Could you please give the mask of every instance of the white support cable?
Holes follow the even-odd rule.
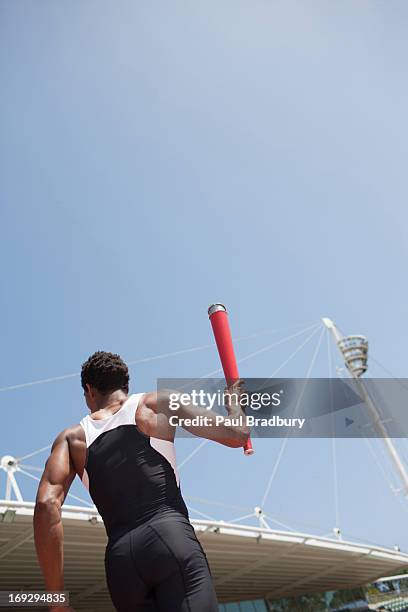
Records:
[[[11,391],[28,387],[56,382],[73,378],[77,377],[80,374],[76,373],[64,375],[43,379],[41,379],[34,381],[12,385],[5,386],[0,388],[0,392]]]
[[[133,365],[155,361],[168,358],[212,348],[213,348],[213,344],[200,345],[200,346],[183,349],[176,351],[164,353],[158,355],[146,357],[128,361],[127,365]],[[0,392],[10,391],[38,385],[46,384],[74,378],[80,376],[80,372],[78,372],[68,374],[36,380],[18,384],[0,387]],[[252,339],[258,337],[262,337],[269,334],[274,334],[283,330],[269,330],[233,339],[235,343]],[[290,327],[297,327],[301,324]]]
[[[336,437],[335,439],[334,423],[333,400],[333,391],[331,382],[332,376],[332,359],[330,335],[329,329],[327,329],[327,346],[328,364],[330,391],[332,423],[332,437],[331,441],[332,451],[333,480],[334,505],[335,509],[335,527],[340,528],[339,494],[338,481]]]
[[[395,494],[395,490],[393,484],[389,478],[386,471],[384,467],[381,463],[376,455],[374,450],[367,436],[363,435],[363,439],[364,439],[373,457],[376,464],[383,476],[388,486],[393,494]]]
[[[379,372],[382,370],[386,372],[392,380],[393,380],[406,390],[408,390],[408,385],[404,384],[403,379],[398,378],[389,370],[378,361],[372,357],[370,352],[370,361],[374,361],[374,366]],[[408,462],[408,440],[405,436],[398,439],[399,444],[402,445],[401,451],[403,458],[406,463]],[[372,376],[372,378],[382,378],[382,374],[378,376]],[[389,471],[392,471],[390,467],[389,466]],[[370,371],[373,369],[371,365]],[[394,442],[395,444],[395,437]],[[383,452],[384,455],[384,449]],[[387,463],[388,466],[388,460]]]
[[[228,523],[232,523],[230,524],[236,523],[249,518],[257,518],[257,516],[254,511],[253,512],[236,518],[229,520],[231,519],[228,519]]]
[[[214,521],[218,520],[200,511],[188,504],[187,505],[188,510],[194,512],[199,515],[208,520]]]
[[[20,457],[17,458],[18,461],[24,460],[32,457],[51,448],[51,445],[46,445],[48,446],[43,447],[24,456]]]
[[[285,449],[288,441],[289,434],[287,434],[283,441],[276,461],[274,465],[263,496],[261,504],[261,507],[264,507],[266,501],[268,496],[274,479],[276,475],[278,469]],[[301,401],[313,368],[317,355],[319,351],[323,336],[325,330],[322,328],[318,341],[317,345],[314,352],[306,375],[306,379],[299,396],[295,407],[294,414],[296,414]],[[314,336],[316,332],[313,332],[312,336]]]
[[[388,473],[388,477],[394,489],[394,491],[398,491],[400,487],[399,482],[394,471],[392,469],[390,463],[389,457],[386,452],[385,446],[382,444],[378,445],[380,452],[382,456],[384,463],[383,463],[385,471],[389,472]],[[395,445],[395,439],[394,442]]]
[[[408,441],[407,437],[400,437],[398,438],[393,438],[394,444],[399,447],[404,459],[405,463],[408,463]],[[376,363],[378,370],[382,369],[389,375],[391,379],[398,383],[400,386],[406,390],[408,390],[408,386],[402,381],[406,380],[398,378],[389,370],[379,362],[376,359],[372,358],[370,353],[370,359]],[[382,447],[382,453],[386,459],[386,464],[389,472],[392,473],[393,478],[395,479],[395,475],[389,463],[384,447]],[[400,487],[396,483],[396,488]]]
[[[282,362],[280,366],[271,373],[267,380],[269,381],[291,361],[302,349],[318,332],[320,328],[320,324],[317,324],[314,328],[312,333],[294,350],[284,362]],[[306,328],[302,333],[308,331],[313,328]],[[265,384],[262,388],[264,388]],[[294,336],[290,337],[293,338]],[[296,334],[299,335],[301,334]]]
[[[43,473],[43,468],[19,463],[19,467],[21,470],[21,468]]]
[[[198,446],[196,446],[196,448],[177,466],[178,470],[181,470],[185,464],[191,460],[195,455],[197,453],[201,450],[202,447],[206,445],[209,441],[208,439],[204,439],[206,440],[202,440]]]
[[[67,497],[70,497],[74,499],[83,503],[92,508],[95,508],[95,505],[91,502],[73,494],[69,492],[68,494],[67,492]]]
[[[312,337],[317,331],[317,324],[315,324],[285,338],[264,347],[244,357],[237,361],[238,364],[272,348],[304,333],[312,328],[315,328],[310,337]],[[199,452],[203,447],[207,445],[210,440],[205,439],[201,442],[178,466],[179,470]],[[19,461],[24,460],[51,448],[51,444],[46,446],[24,456],[19,458]],[[222,372],[221,368],[202,377],[205,378],[217,373]],[[309,338],[305,340],[307,342]],[[187,349],[191,351],[193,349]]]
[[[128,365],[132,365],[154,361],[183,354],[200,351],[201,350],[214,348],[214,344],[212,342],[211,344],[203,345],[196,347],[184,349],[178,351],[145,358],[143,358],[127,362]],[[254,333],[249,335],[236,338],[233,339],[234,344],[272,334],[276,334],[284,330],[275,329],[261,332]],[[293,329],[293,327],[299,327],[301,324],[290,327],[289,329]],[[316,325],[316,323],[312,321],[312,325]],[[311,321],[307,324],[310,325]]]
[[[264,512],[263,516],[267,518],[269,521],[282,527],[287,530],[292,532],[296,532],[297,530],[286,524],[274,518],[268,514]]]
[[[368,437],[364,436],[363,437],[373,457],[375,462],[388,486],[391,492],[397,500],[405,512],[408,512],[408,507],[406,503],[406,500],[402,500],[400,496],[396,494],[397,490],[396,490],[395,486],[389,478],[386,470],[377,457]]]
[[[333,537],[333,531],[331,527],[327,524],[323,526],[315,523],[307,522],[300,520],[296,520],[296,524],[299,527],[293,528],[295,532],[302,530],[306,530],[311,533],[316,532],[314,533],[321,532],[322,535],[319,537],[323,537],[323,533],[329,529],[331,530],[327,532]],[[348,533],[349,536],[356,540],[359,540],[357,535]],[[264,512],[264,516],[265,516],[271,520],[271,515],[268,514],[268,512]],[[290,527],[281,523],[283,525],[288,529]],[[375,544],[374,541],[370,543]]]
[[[373,356],[371,352],[370,353],[370,361],[372,361],[378,365],[381,369],[389,375],[391,379],[395,380],[397,382],[404,388],[407,390],[408,388],[407,384],[406,384],[402,381],[405,380],[398,377],[391,371],[387,368],[377,359]]]
[[[300,347],[286,360],[285,364],[299,351],[318,330],[318,324],[316,323],[267,346],[257,350],[238,360],[238,363],[248,360],[257,355],[267,351],[307,332],[311,329],[313,329],[312,333]],[[136,360],[132,362],[128,362],[129,364],[140,363],[164,358],[207,348],[214,346],[212,344],[192,348],[142,359]],[[188,457],[183,460],[179,466],[179,470],[204,446],[210,441],[204,439],[200,444]],[[23,383],[22,387],[29,386],[33,384],[40,384],[44,382],[51,382],[65,378],[77,376],[79,374],[73,374],[60,377],[55,377],[52,379],[45,379],[31,383]],[[51,444],[19,458],[20,461],[31,457],[51,448]],[[87,501],[68,492],[69,496],[88,505],[92,505]],[[39,479],[25,470],[20,468],[20,471],[27,476],[38,481]],[[235,342],[256,337],[265,334],[253,334],[244,338],[236,339]],[[34,466],[20,466],[35,471],[40,471],[41,469]],[[210,373],[204,376],[209,377],[216,373],[220,373],[222,370],[221,368],[216,371]],[[0,391],[7,390],[12,390],[9,388],[0,388]],[[278,329],[273,331],[268,333],[277,333]],[[13,386],[13,388],[20,388],[20,386]]]
[[[259,523],[265,528],[269,530],[271,530],[271,528],[267,522],[264,516],[265,515],[263,515],[259,517]]]
[[[303,329],[272,344],[262,348],[238,360],[238,363],[249,359],[261,353],[298,336],[313,328],[317,329],[318,323],[314,323],[314,324]],[[176,351],[174,354],[168,353],[131,362],[129,364],[152,360],[183,353],[201,349],[209,347],[214,345],[203,345],[203,346],[190,349],[185,349],[181,351]],[[51,448],[50,444],[33,452],[18,458],[19,461],[27,459]],[[265,334],[261,333],[239,338],[233,341],[237,342],[260,336]],[[222,372],[222,367],[201,377],[202,378],[207,378],[215,374]],[[192,454],[193,457],[199,449],[210,441],[206,439]],[[190,458],[186,458],[178,467],[179,470]],[[30,384],[40,384],[42,381],[36,381],[33,383],[25,383],[24,386]],[[274,330],[270,332],[265,333],[276,333],[280,330]],[[45,381],[52,381],[55,379],[45,379]],[[10,389],[8,388],[2,388],[0,391]],[[76,374],[66,376],[78,376]]]
[[[301,335],[311,328],[309,327],[298,332],[258,350],[238,360],[238,363],[247,360],[280,344],[300,335]],[[206,439],[201,441],[199,445],[182,461],[178,467],[179,470],[191,460],[202,448],[208,444],[209,440]],[[156,359],[182,353],[189,352],[214,345],[205,345],[205,347],[198,347],[191,349],[187,349],[170,354],[169,353],[136,361],[138,362]],[[42,452],[51,448],[51,445],[48,445],[17,459],[20,461],[30,458]],[[73,498],[86,504],[90,505],[88,502],[70,493],[68,495]],[[33,475],[20,468],[21,472],[29,477],[36,479]],[[26,466],[27,469],[31,469],[34,471],[40,471],[40,468]],[[207,377],[215,373],[220,373],[222,369],[215,371],[201,378]],[[24,467],[21,463],[20,467]],[[316,324],[311,327],[316,327]],[[252,335],[253,338],[256,335]]]
[[[129,361],[126,363],[130,366],[138,364],[150,362],[177,356],[211,348],[213,347],[213,343],[204,345],[161,354]],[[74,378],[81,376],[79,372],[69,374],[47,378],[37,380],[19,384],[6,386],[0,388],[0,392],[10,391],[29,387],[39,385],[51,383]],[[237,342],[255,337],[256,337],[256,334],[235,340]]]
[[[76,372],[60,376],[51,377],[14,385],[5,386],[0,388],[0,392],[10,391],[29,387],[39,385],[62,381],[80,376],[80,372]],[[133,365],[167,358],[210,348],[212,345],[208,344],[200,346],[189,348],[144,358],[128,361],[128,365]]]
[[[276,460],[273,466],[271,474],[269,479],[262,499],[261,506],[263,508],[267,499],[273,482],[281,461],[284,452],[288,441],[288,435],[283,440]]]
[[[67,493],[67,497],[70,497],[87,505],[87,506],[94,507],[94,504],[86,500],[71,493]],[[32,474],[31,474],[23,469],[19,468],[19,472],[34,480],[38,482],[40,481],[40,478]]]
[[[287,361],[289,361],[317,332],[321,323],[317,323],[285,338],[261,348],[238,360],[237,361],[237,365],[252,358],[253,357],[258,355],[293,338],[303,334],[311,329],[315,329],[312,333],[300,347],[300,348],[295,351]],[[178,467],[180,469],[200,450],[210,442],[210,440],[206,439],[199,444],[190,454],[189,456],[182,461]],[[203,376],[199,379],[197,381],[207,378],[222,372],[222,367]]]
[[[287,530],[292,532],[296,532],[296,530],[290,526],[280,521],[265,513],[262,513],[262,517],[266,518],[271,522],[280,526]],[[254,512],[252,512],[252,513],[241,516],[228,521],[228,523],[232,523],[232,524],[251,518],[256,518],[259,522],[259,518],[258,515]]]
[[[262,516],[266,518],[273,523],[274,523],[296,534],[297,530],[286,523],[283,523],[269,514],[263,512]],[[255,518],[259,520],[257,514],[253,511],[248,514],[244,514],[243,516],[239,516],[235,518],[227,520],[227,523],[237,523],[245,520],[251,518]],[[197,498],[190,498],[186,496],[185,499],[196,499],[196,501],[206,502],[208,501]],[[216,505],[231,507],[226,504],[217,504],[217,502],[208,502],[209,503],[213,503]],[[192,507],[188,504],[187,504],[190,509]],[[312,527],[315,528],[315,526]]]
[[[288,364],[302,349],[317,333],[319,330],[319,325],[317,325],[314,330],[296,350],[271,374],[269,378],[272,378]]]
[[[397,500],[401,506],[404,510],[404,512],[408,512],[408,506],[406,502],[406,499],[403,500],[399,495],[397,495],[395,496]]]
[[[222,502],[210,500],[203,498],[192,496],[185,496],[185,500],[191,500],[198,503],[209,505],[216,506],[228,509],[247,511],[251,509],[248,507],[239,506]]]
[[[237,360],[237,363],[240,364],[260,354],[269,350],[305,333],[311,329],[314,330],[310,337],[305,342],[305,343],[316,333],[321,324],[317,323],[300,331],[287,337],[261,348],[254,352],[248,355]],[[222,367],[201,377],[202,378],[207,378],[211,377],[216,374],[222,373]],[[272,377],[276,372],[271,375]]]
[[[19,472],[34,480],[38,482],[40,481],[40,478],[32,474],[31,474],[23,469],[19,468],[18,471]]]

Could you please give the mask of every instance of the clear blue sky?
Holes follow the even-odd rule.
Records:
[[[2,293],[1,304],[2,361],[0,387],[77,371],[90,353],[99,348],[118,352],[130,360],[212,342],[205,308],[215,300],[228,304],[236,337],[332,316],[344,331],[367,334],[373,354],[399,376],[406,376],[407,294],[404,270],[407,254],[407,118],[408,97],[406,24],[408,9],[406,2],[296,1],[149,2],[145,1],[25,2],[3,1],[0,8],[1,139],[0,162]],[[337,443],[340,523],[346,537],[408,548],[405,506],[393,496],[363,441]],[[265,508],[273,517],[300,530],[327,534],[335,524],[330,440],[304,441],[289,444]],[[207,445],[183,470],[183,493],[243,507],[244,511],[190,502],[201,511],[219,518],[234,518],[259,503],[279,448],[279,440],[256,442],[257,455],[247,460],[238,452]],[[49,443],[61,429],[77,422],[86,412],[77,378],[61,382],[1,393],[0,453],[23,455]],[[133,391],[154,388],[157,376],[199,376],[218,367],[216,351],[208,350],[132,367]],[[299,339],[250,360],[241,368],[244,376],[268,376],[299,343]],[[313,351],[311,343],[281,373],[287,376],[304,376]],[[268,336],[237,344],[239,358],[273,340]],[[324,345],[312,375],[328,375]],[[20,482],[27,498],[32,499],[36,485],[21,474]],[[180,460],[193,449],[191,441],[178,441]],[[42,455],[31,462],[41,466]],[[84,495],[78,483],[74,492]]]

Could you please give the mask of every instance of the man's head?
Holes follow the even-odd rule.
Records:
[[[88,359],[82,366],[81,373],[81,381],[86,401],[89,408],[92,409],[100,398],[111,394],[116,391],[121,391],[127,394],[129,387],[129,378],[128,367],[119,355],[103,351],[98,351],[91,355]]]

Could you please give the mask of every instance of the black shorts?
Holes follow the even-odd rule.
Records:
[[[118,612],[218,612],[218,607],[215,592],[206,556],[189,521],[181,515],[176,514],[151,521],[128,532],[113,542],[109,542],[106,549],[105,560],[107,583],[114,606]]]

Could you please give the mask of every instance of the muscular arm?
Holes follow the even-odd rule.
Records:
[[[143,402],[145,407],[155,414],[157,430],[164,430],[164,425],[160,426],[165,422],[169,428],[168,419],[172,416],[177,415],[184,429],[197,436],[218,442],[224,445],[235,448],[244,446],[249,436],[249,428],[245,425],[234,425],[230,424],[230,420],[242,416],[245,423],[245,415],[239,403],[232,401],[230,404],[225,406],[229,415],[216,425],[216,417],[221,418],[213,411],[191,405],[181,405],[176,412],[169,408],[169,394],[172,392],[164,391],[157,393],[153,392],[145,395]],[[206,425],[184,425],[184,419],[192,419],[198,416],[206,417]],[[240,380],[229,389],[231,393],[240,394]]]
[[[63,431],[56,439],[52,447],[51,453],[44,470],[38,489],[34,514],[34,535],[37,554],[44,578],[46,589],[50,591],[60,591],[64,588],[63,565],[63,530],[61,518],[61,508],[65,498],[75,476],[75,471],[71,461],[67,431]]]

